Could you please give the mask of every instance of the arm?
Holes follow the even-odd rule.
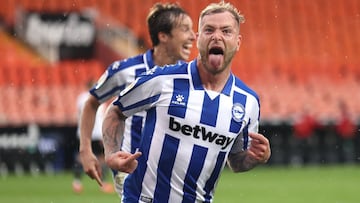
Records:
[[[91,147],[92,137],[92,133],[94,125],[96,113],[98,108],[100,104],[94,96],[90,95],[86,101],[82,110],[80,118],[80,144],[79,151],[80,159],[83,169],[88,176],[97,181],[100,186],[102,185],[101,180],[101,168],[97,159],[93,152]]]
[[[250,132],[249,135],[252,138],[250,146],[247,150],[238,152],[236,153],[230,153],[228,157],[228,163],[230,168],[235,172],[244,172],[250,170],[259,164],[262,164],[267,162],[270,157],[271,153],[270,146],[268,139],[262,135],[257,133],[254,133]]]
[[[111,105],[107,108],[106,114],[103,123],[102,132],[103,130],[103,140],[105,153],[105,157],[107,157],[116,152],[119,151],[123,134],[125,127],[125,120],[126,118],[122,113],[117,106]]]
[[[118,107],[114,105],[110,105],[107,110],[104,120],[102,128],[103,134],[103,139],[105,155],[105,160],[108,166],[113,169],[116,170],[128,173],[132,173],[136,168],[138,163],[136,159],[141,155],[141,152],[137,152],[133,154],[122,151],[120,151],[121,142],[122,142],[125,125],[126,116],[123,115],[121,111]]]

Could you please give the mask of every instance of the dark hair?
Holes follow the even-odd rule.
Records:
[[[157,3],[150,9],[150,12],[147,17],[147,21],[148,29],[152,43],[153,47],[159,44],[158,33],[161,32],[168,34],[171,34],[171,30],[179,23],[179,19],[183,16],[188,15],[188,13],[177,4],[165,3],[167,4]]]

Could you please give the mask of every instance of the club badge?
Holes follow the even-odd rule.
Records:
[[[235,103],[232,108],[232,118],[237,122],[242,122],[243,119],[245,114],[245,109],[243,105],[239,103]]]

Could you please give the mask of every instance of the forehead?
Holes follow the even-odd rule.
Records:
[[[175,26],[173,27],[176,27],[185,26],[183,25],[188,26],[188,25],[192,26],[192,22],[193,23],[190,17],[189,16],[184,14],[184,15],[179,16],[175,22]]]
[[[231,13],[226,11],[226,12],[217,13],[213,13],[203,16],[203,17],[200,21],[200,26],[222,26],[220,27],[227,26],[236,26],[236,21],[234,17]]]

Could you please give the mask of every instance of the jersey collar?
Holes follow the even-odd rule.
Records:
[[[154,50],[152,49],[150,49],[146,51],[145,56],[145,61],[144,61],[146,64],[148,69],[151,69],[155,66],[153,58],[153,52]]]
[[[198,68],[196,64],[197,64],[197,59],[196,59],[192,61],[190,65],[190,69],[192,78],[193,84],[195,90],[206,90],[202,87],[204,86],[201,84],[200,74],[199,76]],[[230,74],[230,75],[221,93],[222,94],[229,96],[230,96],[231,89],[233,82],[234,78],[233,74]]]

